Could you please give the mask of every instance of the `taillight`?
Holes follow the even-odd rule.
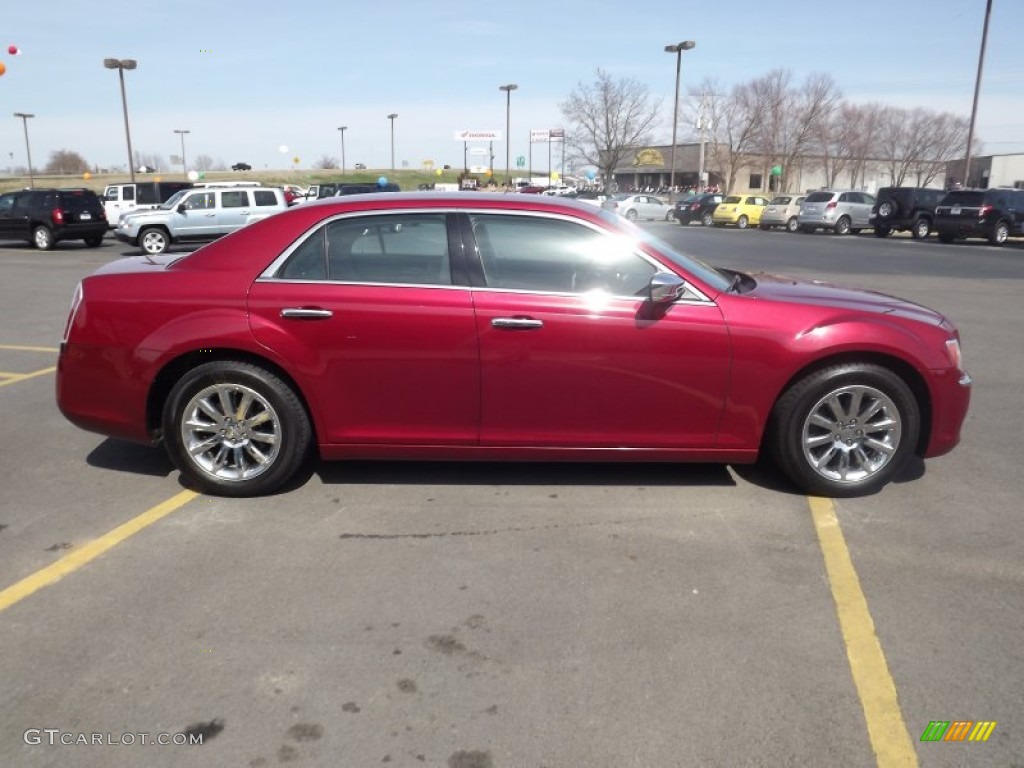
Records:
[[[831,210],[835,209],[837,205],[836,201],[830,201],[825,207],[826,210]]]
[[[691,210],[695,211],[699,210],[700,206],[700,204],[699,203],[695,203],[690,206]]]
[[[51,212],[51,217],[54,224],[60,225],[64,223],[64,213],[60,207],[54,208]]]
[[[993,211],[993,207],[991,204],[984,204],[979,210],[979,218],[983,218]]]

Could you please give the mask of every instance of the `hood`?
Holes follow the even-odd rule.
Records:
[[[755,288],[743,295],[774,301],[832,307],[854,311],[891,315],[932,325],[941,325],[947,321],[943,315],[929,308],[886,294],[866,290],[840,287],[823,281],[798,279],[777,275],[758,273],[751,275],[757,284]]]

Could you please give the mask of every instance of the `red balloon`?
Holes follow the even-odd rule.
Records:
[[[16,45],[8,45],[8,53],[11,55],[20,55],[21,51]]]

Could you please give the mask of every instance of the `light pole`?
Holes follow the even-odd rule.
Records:
[[[344,133],[347,129],[347,126],[339,126],[338,130],[340,134],[341,144],[341,169],[342,175],[344,175],[346,166],[345,159],[345,146]]]
[[[394,149],[394,120],[399,115],[396,113],[391,113],[386,116],[390,122],[391,144],[391,170],[393,174],[395,170]]]
[[[27,128],[27,119],[34,118],[35,115],[30,113],[25,113],[17,112],[12,114],[17,118],[21,118],[23,122],[29,173],[30,179],[30,187],[34,188],[34,176],[32,168],[32,164],[30,151],[29,138]]]
[[[499,90],[506,92],[506,163],[505,186],[506,190],[510,189],[510,145],[511,141],[510,122],[510,104],[511,92],[519,87],[517,84],[512,83],[499,86]]]
[[[968,133],[963,184],[966,187],[970,186],[969,181],[973,136],[975,125],[985,52],[987,39],[987,35],[992,5],[992,0],[987,0],[982,39],[979,54],[978,66]]]
[[[670,201],[675,185],[676,153],[676,143],[678,116],[680,72],[681,68],[681,51],[693,49],[697,43],[689,40],[673,45],[668,45],[664,47],[665,52],[676,54],[677,58],[675,84],[675,93],[673,115],[670,182],[670,190],[669,195]]]
[[[127,59],[105,58],[104,63],[105,68],[118,70],[119,76],[126,136],[128,155],[128,165],[130,173],[131,182],[135,183],[134,163],[130,135],[124,78],[124,70],[134,70],[137,66],[137,61],[133,59]]]
[[[190,130],[186,130],[174,129],[174,133],[179,134],[181,141],[181,146],[183,170],[186,179],[188,178],[187,165],[185,153],[185,134],[190,133]]]

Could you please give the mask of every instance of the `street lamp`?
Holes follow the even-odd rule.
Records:
[[[127,59],[105,58],[103,63],[105,68],[118,70],[119,76],[128,153],[128,165],[130,174],[131,182],[135,183],[135,177],[133,155],[131,143],[128,117],[124,79],[124,70],[134,70],[137,66],[136,60],[132,59]]]
[[[391,140],[391,170],[393,174],[395,170],[394,149],[394,119],[398,117],[397,113],[391,113],[386,116],[390,120]]]
[[[186,130],[174,129],[173,133],[180,134],[181,142],[181,153],[183,168],[183,172],[188,179],[187,165],[185,153],[185,134],[190,133],[190,130]]]
[[[981,41],[972,109],[969,125],[965,160],[963,186],[971,186],[969,180],[973,140],[983,68],[989,23],[992,5],[992,0],[987,0],[982,39]]]
[[[342,175],[344,175],[346,166],[345,159],[345,148],[344,133],[347,129],[347,126],[342,126],[337,128],[340,133],[341,141],[341,169]]]
[[[30,113],[25,113],[17,112],[12,114],[17,118],[21,118],[23,122],[29,173],[30,179],[30,187],[34,188],[34,180],[27,127],[27,119],[35,117],[35,115]]]
[[[668,45],[664,47],[665,52],[677,54],[675,86],[675,92],[673,116],[670,182],[670,199],[675,186],[676,152],[676,143],[678,116],[680,72],[681,66],[681,51],[694,49],[696,42],[687,40],[674,45]]]
[[[506,92],[506,167],[505,186],[507,191],[510,187],[510,144],[511,140],[510,123],[510,104],[511,92],[518,88],[517,84],[508,84],[499,86],[499,90]]]

